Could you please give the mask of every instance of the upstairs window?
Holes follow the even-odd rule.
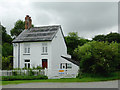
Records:
[[[48,53],[47,43],[42,43],[42,53]]]
[[[30,44],[26,43],[24,45],[24,53],[30,53]]]

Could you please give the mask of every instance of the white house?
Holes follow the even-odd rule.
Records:
[[[40,66],[47,69],[47,75],[49,78],[56,77],[60,78],[61,77],[65,77],[70,76],[74,77],[77,75],[79,67],[79,64],[73,60],[72,60],[70,55],[67,54],[67,49],[64,37],[61,26],[59,25],[48,26],[36,27],[30,27],[32,26],[31,21],[32,23],[31,17],[28,16],[28,14],[25,18],[25,29],[19,36],[14,39],[12,43],[13,43],[13,50],[14,60],[13,64],[14,68],[25,68],[23,67],[30,68]]]

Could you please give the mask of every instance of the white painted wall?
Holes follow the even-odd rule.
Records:
[[[52,41],[44,42],[28,42],[20,43],[20,68],[24,68],[24,62],[25,64],[24,60],[26,59],[30,59],[31,69],[34,66],[41,66],[42,68],[42,59],[48,59],[48,71],[47,69],[48,73],[47,71],[48,74],[47,74],[49,78],[56,76],[59,76],[60,64],[61,63],[71,63],[72,65],[72,69],[68,69],[67,71],[69,74],[73,74],[77,75],[77,74],[79,67],[76,65],[66,60],[61,57],[62,55],[65,56],[70,57],[70,55],[67,55],[67,48],[65,43],[64,40],[61,30],[60,28],[57,33],[53,39]],[[18,44],[17,42],[15,47],[15,45],[12,46],[14,46],[13,50],[14,58],[14,68],[17,68],[18,66]],[[48,55],[41,55],[42,53],[42,43],[47,43],[48,49]],[[30,45],[30,55],[25,54],[24,51],[24,43],[29,43]]]
[[[50,53],[51,55],[51,45],[50,47],[51,43],[52,42],[25,42],[23,43],[20,43],[20,68],[24,68],[24,62],[25,64],[24,60],[26,59],[30,59],[31,69],[34,65],[36,67],[37,66],[41,66],[42,68],[42,59],[48,59],[48,70],[50,67],[49,63],[51,59],[50,60],[51,56]],[[18,66],[18,42],[16,47],[15,45],[14,48],[14,68],[17,68]],[[42,43],[47,43],[48,49],[48,55],[41,55],[42,53]],[[24,52],[24,43],[25,43],[29,43],[30,45],[30,54],[25,54]]]
[[[73,73],[77,75],[79,67],[76,65],[75,65],[72,63],[66,60],[61,57],[63,55],[69,57],[71,56],[69,55],[67,55],[67,49],[62,33],[60,28],[59,30],[55,36],[55,37],[52,41],[51,45],[52,51],[51,49],[52,54],[51,52],[52,55],[51,56],[52,62],[50,62],[52,65],[51,69],[52,69],[49,74],[50,77],[57,76],[59,76],[60,64],[63,63],[71,63],[72,65],[72,69],[70,70],[69,68],[70,73]]]

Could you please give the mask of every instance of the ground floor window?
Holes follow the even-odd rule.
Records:
[[[28,60],[25,60],[24,68],[25,67],[26,68],[30,68],[30,60],[26,59]]]
[[[71,69],[72,68],[72,64],[70,63],[61,63],[60,65],[60,69]]]

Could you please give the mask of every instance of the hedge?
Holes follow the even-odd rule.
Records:
[[[8,81],[21,80],[37,80],[44,79],[48,79],[48,77],[43,75],[33,76],[29,76],[25,75],[27,76],[2,76],[2,81]]]

